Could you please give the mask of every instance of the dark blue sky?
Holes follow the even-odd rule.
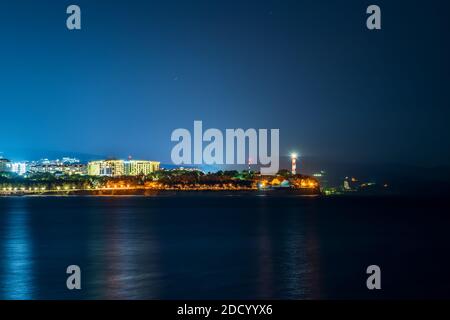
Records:
[[[1,124],[0,149],[6,157],[17,149],[55,150],[124,157],[147,158],[169,162],[172,143],[169,138],[172,130],[182,127],[191,129],[194,120],[203,120],[204,127],[229,128],[280,128],[281,154],[295,150],[307,156],[358,162],[401,162],[426,165],[450,164],[449,93],[450,85],[449,1],[247,1],[192,0],[178,1],[40,1],[4,0],[0,7],[0,108]],[[366,9],[369,4],[379,4],[382,10],[382,31],[371,32],[365,28]],[[65,23],[68,4],[79,4],[82,11],[82,31],[67,31]]]

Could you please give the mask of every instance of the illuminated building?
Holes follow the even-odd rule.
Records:
[[[80,163],[80,160],[76,158],[64,157],[63,157],[61,161],[62,163],[75,164]]]
[[[86,165],[80,164],[64,164],[60,162],[56,163],[52,162],[46,162],[44,163],[34,163],[30,164],[26,170],[27,173],[48,173],[56,175],[58,174],[65,175],[72,175],[76,174],[81,175],[86,175]]]
[[[0,172],[11,172],[11,164],[10,160],[4,158],[0,158]]]
[[[32,164],[42,164],[47,165],[54,164],[52,165],[63,164],[79,164],[80,162],[80,160],[76,158],[64,157],[62,159],[50,160],[46,158],[42,159],[38,161],[33,161]]]
[[[125,175],[129,175],[133,176],[140,175],[147,175],[151,173],[159,170],[159,167],[160,163],[158,162],[153,161],[137,160],[127,160],[129,161],[124,161],[124,171]]]
[[[89,175],[96,176],[128,176],[147,175],[151,173],[159,170],[160,163],[155,161],[135,160],[100,160],[98,161],[93,161],[89,162],[87,170]]]
[[[103,163],[105,162],[101,161],[92,161],[88,163],[87,168],[87,174],[93,176],[99,176],[102,168],[104,164]]]
[[[326,171],[322,170],[321,171],[313,174],[313,177],[317,179],[319,182],[322,189],[324,188],[328,188],[328,182],[327,175]]]
[[[27,171],[27,165],[28,164],[19,162],[15,162],[11,164],[11,171],[19,175],[24,175]]]
[[[354,178],[345,177],[343,184],[343,191],[357,191],[358,187],[357,182],[358,181]]]
[[[343,184],[344,190],[349,191],[351,190],[348,180],[344,180],[344,186]]]
[[[48,173],[54,175],[85,175],[87,172],[87,167],[85,164],[81,164],[79,160],[74,158],[65,158],[61,161],[60,159],[52,160],[45,158],[38,161],[33,161],[25,163],[17,163],[13,164],[15,172],[21,175],[25,174]]]
[[[93,161],[88,163],[88,175],[97,176],[120,176],[124,175],[124,160],[100,160],[98,161]]]

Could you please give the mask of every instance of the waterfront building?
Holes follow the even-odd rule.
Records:
[[[120,176],[124,175],[124,160],[119,160],[109,159],[111,160],[106,160],[92,161],[88,163],[87,171],[88,175],[97,176]]]
[[[153,161],[135,160],[127,160],[129,161],[124,161],[124,169],[125,175],[129,175],[133,176],[140,175],[147,175],[151,173],[159,170],[159,167],[160,163],[158,162]]]
[[[126,161],[113,159],[115,160],[104,160],[92,161],[88,163],[87,171],[88,175],[97,176],[109,176],[113,177],[118,176],[128,176],[147,175],[151,173],[159,170],[160,162],[153,161],[139,160],[128,160]]]
[[[102,167],[103,161],[92,161],[88,163],[87,168],[87,174],[91,176],[100,176],[100,174]]]

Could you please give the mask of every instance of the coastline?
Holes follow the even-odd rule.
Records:
[[[55,191],[31,192],[16,191],[0,192],[0,197],[37,197],[41,196],[45,197],[84,196],[90,196],[94,197],[99,196],[147,196],[170,195],[190,195],[194,194],[203,195],[213,194],[236,195],[282,195],[305,196],[321,196],[322,194],[319,190],[311,189],[264,190],[252,189],[167,189],[161,190],[140,188],[142,189],[113,189],[79,190],[67,190],[63,191],[59,190]]]

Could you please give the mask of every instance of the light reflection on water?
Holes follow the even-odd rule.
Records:
[[[419,297],[435,293],[436,297],[448,297],[450,285],[434,286],[443,279],[435,269],[448,270],[450,259],[444,254],[450,250],[450,243],[447,237],[450,217],[439,215],[440,210],[432,211],[427,203],[427,219],[423,218],[423,209],[410,204],[410,200],[399,199],[352,201],[341,199],[333,200],[261,197],[190,196],[177,197],[66,197],[46,197],[0,198],[0,298],[5,299],[263,299],[370,298],[375,296],[365,288],[365,271],[368,264],[375,262],[390,267],[390,275],[395,275],[395,279],[383,278],[391,282],[390,291],[384,288],[382,297]],[[82,291],[69,291],[66,287],[66,267],[71,264],[79,264],[82,271]],[[415,275],[422,279],[420,288],[409,286],[409,276],[403,273],[402,263],[414,250]],[[439,265],[425,262],[439,258]],[[416,237],[418,229],[424,236]],[[376,215],[376,223],[369,219]],[[417,247],[425,249],[419,252],[415,251]]]
[[[92,223],[89,242],[89,256],[92,266],[93,274],[90,285],[96,293],[93,297],[104,299],[135,299],[144,298],[149,299],[158,297],[156,293],[159,285],[153,280],[159,276],[156,256],[157,252],[157,243],[152,234],[148,221],[136,220],[134,215],[130,213],[130,209],[114,206],[100,209],[101,212],[93,213]],[[154,263],[147,263],[148,256]]]
[[[445,275],[450,267],[448,232],[450,225],[450,217],[442,213],[450,211],[450,203],[446,200],[441,202],[399,198],[336,198],[332,199],[246,196],[226,197],[218,195],[206,196],[202,194],[159,197],[44,197],[0,198],[0,299],[240,299],[383,298],[450,298],[450,281]],[[384,288],[378,295],[365,287],[366,266],[375,262],[388,270],[384,277]],[[82,291],[69,291],[66,287],[66,267],[71,264],[79,264],[82,270]],[[404,269],[404,261],[410,261],[407,273]],[[417,281],[411,282],[412,273]]]
[[[231,207],[219,207],[223,200],[218,198],[202,200],[187,197],[180,200],[152,198],[47,198],[0,198],[0,255],[1,259],[0,296],[6,299],[106,299],[261,298],[306,298],[317,297],[319,282],[314,282],[317,262],[315,236],[305,222],[304,214],[291,209],[274,208],[259,196],[249,211],[248,199],[241,197],[228,197]],[[65,268],[71,264],[79,264],[82,270],[82,291],[70,291],[65,288],[66,273]]]
[[[29,214],[26,204],[20,201],[12,203],[7,213],[1,213],[1,228],[0,243],[1,263],[2,265],[0,279],[0,297],[4,299],[11,299],[20,300],[33,299],[33,268],[32,245],[29,222]]]
[[[295,212],[288,216],[288,223],[291,227],[286,229],[286,243],[283,247],[285,252],[287,273],[285,287],[292,292],[292,296],[303,299],[320,299],[319,262],[318,254],[320,250],[317,238],[314,220],[304,218],[299,220]]]
[[[287,298],[304,299],[320,299],[320,284],[318,272],[318,267],[319,263],[317,254],[319,249],[315,233],[313,227],[302,211],[297,208],[293,209],[280,210],[280,214],[286,215],[283,217],[279,217],[279,220],[287,220],[282,224],[282,228],[277,230],[277,226],[273,223],[274,218],[269,205],[264,205],[258,208],[260,213],[258,222],[259,236],[258,246],[259,252],[259,261],[258,268],[260,280],[260,286],[257,298],[268,299],[281,296],[280,291],[284,291],[283,297]],[[279,257],[276,256],[278,251]]]

